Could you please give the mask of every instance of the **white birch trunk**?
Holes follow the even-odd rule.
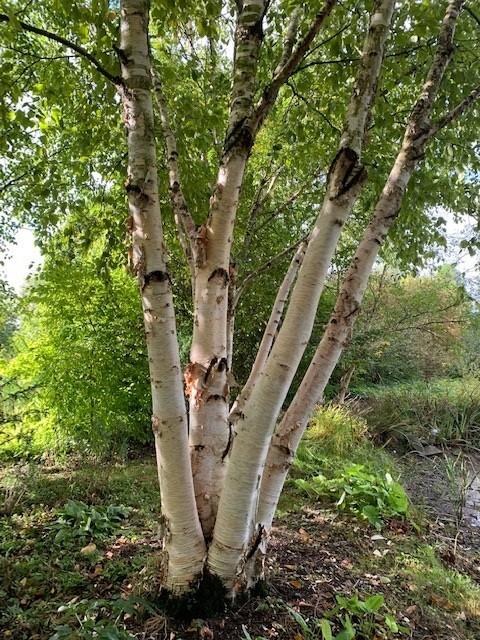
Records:
[[[261,531],[254,531],[257,497],[263,468],[273,427],[312,331],[316,310],[331,259],[343,226],[359,194],[365,173],[360,163],[360,152],[382,62],[384,48],[393,12],[394,0],[384,0],[376,3],[369,32],[366,40],[358,77],[348,112],[348,118],[338,153],[332,164],[327,180],[326,195],[316,224],[311,236],[283,324],[260,378],[254,387],[237,426],[223,492],[220,500],[213,540],[209,550],[208,565],[211,572],[220,577],[233,592],[242,587],[245,579],[243,573],[244,565],[253,545],[257,544]]]
[[[410,117],[401,148],[377,203],[372,220],[368,226],[344,278],[332,316],[312,361],[294,398],[272,438],[262,479],[256,519],[266,530],[270,529],[284,482],[299,443],[316,404],[321,401],[324,390],[345,346],[348,342],[377,256],[390,229],[397,217],[406,188],[416,166],[423,157],[425,147],[433,132],[430,123],[430,115],[442,78],[451,56],[455,24],[462,2],[458,0],[449,3],[440,33],[438,49],[419,98]],[[264,545],[259,554],[266,552]]]
[[[151,63],[148,45],[148,2],[144,0],[121,0],[121,35],[120,48],[123,85],[121,89],[125,125],[128,133],[128,170],[127,189],[133,241],[133,266],[140,285],[149,362],[152,397],[152,423],[154,434],[161,494],[161,502],[165,528],[166,571],[165,584],[174,594],[187,591],[202,572],[206,550],[195,506],[190,460],[188,452],[187,420],[178,348],[172,293],[166,262],[158,191],[150,67]]]
[[[278,502],[287,474],[295,455],[296,450],[315,406],[322,401],[324,390],[344,348],[350,337],[353,324],[361,302],[368,279],[388,228],[393,222],[406,186],[413,170],[414,165],[403,150],[399,155],[375,210],[375,216],[358,248],[352,263],[346,274],[334,311],[312,361],[294,398],[272,437],[262,478],[257,513],[257,522],[262,524],[266,530],[270,529]]]
[[[244,125],[251,109],[256,85],[256,72],[260,48],[263,36],[262,23],[265,6],[264,0],[246,0],[239,14],[236,32],[233,88],[229,122],[216,187],[211,200],[209,220],[202,231],[195,273],[194,322],[190,362],[186,370],[187,386],[190,396],[190,442],[196,502],[205,538],[210,539],[215,521],[225,470],[225,457],[230,439],[228,416],[229,379],[228,372],[229,352],[228,343],[230,259],[234,225],[245,168],[253,141],[251,131]]]
[[[253,388],[259,377],[265,365],[278,331],[285,307],[289,297],[291,289],[295,281],[299,269],[303,261],[306,246],[306,242],[302,242],[299,246],[289,266],[275,298],[274,304],[261,341],[257,353],[255,360],[246,383],[235,401],[230,412],[230,422],[235,423],[241,415],[243,408],[249,397]]]

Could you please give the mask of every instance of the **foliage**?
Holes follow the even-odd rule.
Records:
[[[343,457],[364,441],[367,433],[367,424],[365,419],[353,413],[355,407],[351,405],[337,405],[330,403],[317,410],[310,422],[305,438],[307,443],[313,443],[326,452]]]
[[[301,479],[295,480],[295,486],[307,495],[313,498],[323,498],[335,503],[336,508],[352,513],[366,520],[377,529],[381,529],[385,519],[396,517],[405,517],[408,512],[409,502],[403,487],[388,473],[383,477],[371,473],[361,465],[353,465],[345,470],[340,476],[328,479],[324,475],[319,475],[307,480]]]
[[[446,379],[433,382],[418,381],[390,386],[368,387],[363,394],[369,403],[368,423],[372,431],[385,439],[393,436],[398,440],[404,440],[416,447],[419,438],[424,441],[441,444],[455,443],[478,446],[480,442],[480,381],[476,378],[471,377],[466,379],[452,380]]]
[[[325,618],[309,620],[293,609],[289,608],[290,614],[301,630],[304,640],[351,640],[355,638],[369,640],[374,637],[393,638],[399,633],[409,631],[404,627],[399,626],[391,613],[384,611],[386,607],[383,594],[376,594],[368,596],[363,600],[356,594],[350,597],[336,595],[337,606],[324,613]],[[339,632],[334,634],[334,628],[338,628]]]
[[[108,505],[104,507],[100,506],[91,506],[79,501],[69,500],[62,509],[58,510],[58,518],[51,524],[51,529],[57,532],[53,541],[60,543],[75,541],[79,542],[104,539],[116,531],[127,516],[130,510],[124,506]]]
[[[16,297],[10,286],[0,278],[0,359],[8,355],[9,349],[9,345],[11,337],[14,332],[16,324],[15,321],[15,315]]]
[[[21,326],[12,341],[13,357],[3,364],[1,371],[4,381],[1,391],[5,416],[3,452],[26,456],[52,450],[61,453],[74,449],[95,453],[127,451],[129,442],[144,443],[150,440],[148,398],[148,373],[136,290],[129,276],[120,268],[111,270],[98,280],[98,253],[85,260],[70,260],[60,257],[46,262],[42,275],[31,288],[22,302],[20,316]]]
[[[343,355],[341,366],[333,380],[335,388],[342,373],[353,367],[354,371],[351,386],[355,387],[367,384],[390,383],[413,379],[433,379],[448,375],[459,376],[465,372],[466,345],[462,342],[463,336],[467,336],[477,316],[476,306],[468,297],[453,267],[446,266],[429,275],[403,275],[385,266],[372,275],[350,345]]]
[[[141,607],[155,614],[156,610],[144,599],[133,596],[126,597],[119,597],[112,599],[98,599],[92,600],[84,599],[60,606],[58,610],[65,622],[55,627],[55,632],[48,640],[66,640],[71,638],[77,640],[90,640],[90,638],[97,638],[103,640],[129,640],[135,638],[127,630],[124,623],[119,621],[126,615],[130,617],[138,614]],[[111,618],[101,618],[107,615]],[[70,624],[65,623],[70,620]]]

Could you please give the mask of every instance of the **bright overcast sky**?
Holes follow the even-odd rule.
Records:
[[[16,243],[9,246],[8,253],[2,272],[8,282],[19,294],[27,277],[30,273],[34,272],[36,267],[40,264],[42,259],[39,250],[35,245],[32,231],[26,228],[21,228],[16,235]]]

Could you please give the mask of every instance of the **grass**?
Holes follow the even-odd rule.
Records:
[[[369,407],[367,417],[369,428],[384,440],[392,437],[396,440],[415,445],[419,439],[436,444],[460,444],[464,446],[480,447],[480,382],[477,378],[472,377],[457,380],[445,379],[429,382],[419,381],[389,386],[368,387],[357,391],[367,403]]]
[[[154,460],[140,460],[121,465],[91,466],[80,469],[50,469],[24,474],[23,491],[12,513],[0,518],[0,599],[3,604],[0,614],[0,627],[5,638],[19,639],[70,638],[129,638],[123,619],[134,614],[119,610],[119,605],[134,612],[136,616],[143,615],[145,606],[135,600],[134,585],[150,562],[152,550],[159,546],[156,536],[159,519],[159,496]],[[10,487],[15,468],[2,471],[1,485]],[[80,511],[72,512],[72,503]],[[116,626],[115,636],[111,625]]]

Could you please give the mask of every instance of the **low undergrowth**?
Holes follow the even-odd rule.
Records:
[[[146,640],[164,638],[171,640],[237,640],[241,639],[322,640],[427,638],[473,640],[480,634],[480,577],[473,568],[480,564],[480,555],[472,550],[468,564],[452,567],[444,561],[444,533],[440,543],[430,536],[427,526],[419,530],[410,526],[411,508],[399,483],[394,459],[370,441],[363,419],[356,418],[347,408],[327,407],[324,421],[320,411],[300,448],[272,538],[266,595],[254,597],[220,614],[194,612],[174,621],[167,615],[158,597],[160,565],[158,559],[160,514],[155,462],[152,458],[110,465],[78,467],[10,467],[0,472],[0,483],[9,502],[0,518],[0,635],[11,640]]]
[[[377,529],[381,529],[386,519],[398,517],[405,518],[409,511],[409,503],[408,498],[401,484],[393,479],[389,472],[381,475],[368,472],[364,465],[355,464],[347,468],[340,474],[329,479],[323,475],[317,475],[308,479],[298,479],[294,481],[297,488],[311,498],[320,499],[333,503],[335,508],[350,513],[366,520]]]
[[[418,381],[390,386],[376,386],[357,390],[368,404],[367,420],[370,430],[384,441],[391,439],[398,443],[402,443],[415,448],[419,440],[435,444],[457,444],[476,447],[480,447],[480,382],[478,378],[471,377],[456,380],[448,379],[429,382]]]
[[[300,447],[294,465],[293,478],[289,483],[302,495],[343,512],[349,513],[367,521],[379,530],[389,518],[410,518],[411,512],[408,498],[402,486],[394,477],[396,473],[393,460],[388,453],[375,446],[368,436],[367,424],[365,419],[354,414],[350,406],[327,405],[318,409]]]

